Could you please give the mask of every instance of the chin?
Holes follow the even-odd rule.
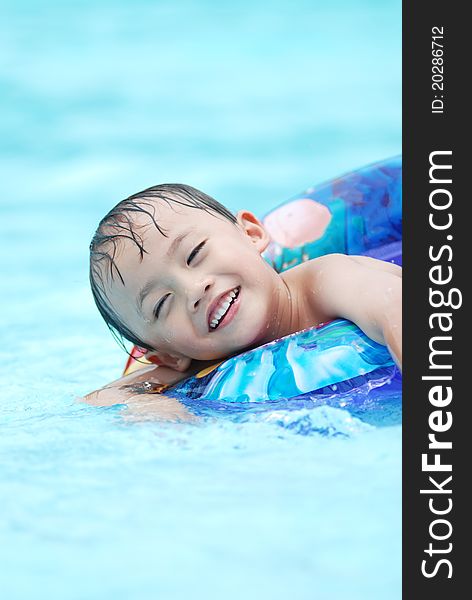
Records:
[[[210,334],[212,343],[211,347],[207,347],[198,360],[221,360],[246,350],[255,346],[261,345],[268,341],[270,328],[270,318],[269,309],[259,310],[257,314],[250,312],[249,316],[245,311],[240,313],[229,327]]]
[[[263,314],[257,321],[252,323],[244,333],[241,340],[239,340],[239,352],[252,347],[261,345],[267,341],[268,335],[270,328],[270,323],[268,315]]]

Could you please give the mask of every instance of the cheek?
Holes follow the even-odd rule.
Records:
[[[250,283],[257,293],[263,295],[270,293],[273,287],[273,278],[272,273],[268,271],[265,264],[260,264],[261,259],[259,256],[253,258],[253,263],[245,271],[247,281]]]
[[[193,330],[186,322],[185,318],[176,316],[172,319],[169,319],[164,334],[164,340],[168,347],[182,352],[182,349],[189,348],[193,345]]]

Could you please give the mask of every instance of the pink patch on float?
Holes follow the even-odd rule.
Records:
[[[324,205],[310,199],[305,198],[293,201],[274,210],[264,218],[263,223],[273,240],[284,247],[290,248],[294,248],[303,244],[320,239],[323,235],[332,217],[328,208]]]

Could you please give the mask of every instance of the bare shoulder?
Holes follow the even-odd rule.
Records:
[[[316,291],[322,283],[325,284],[327,279],[337,279],[341,271],[345,270],[354,264],[349,256],[340,254],[330,254],[307,261],[282,273],[282,276],[286,282],[299,292],[303,294],[309,294],[312,298],[312,292]]]
[[[282,276],[292,291],[292,298],[296,298],[299,313],[307,315],[310,322],[308,326],[317,325],[339,316],[331,299],[337,294],[333,286],[344,279],[344,273],[348,272],[354,264],[348,256],[340,254],[331,254],[310,260],[284,272]]]
[[[338,254],[331,254],[306,262],[298,276],[297,285],[302,287],[308,301],[312,307],[322,314],[331,318],[341,317],[356,321],[363,321],[359,311],[364,311],[367,316],[370,312],[373,304],[380,305],[378,296],[384,291],[397,286],[395,282],[401,287],[401,268],[393,264],[367,257]]]
[[[327,279],[337,277],[341,274],[356,273],[367,270],[389,273],[402,278],[402,268],[394,264],[370,257],[354,255],[336,254],[330,254],[308,261],[299,267],[304,269],[300,274],[304,279],[308,277],[311,286],[316,278]]]
[[[389,263],[371,258],[338,254],[331,254],[305,263],[298,273],[293,274],[294,280],[292,284],[301,291],[308,312],[313,316],[315,321],[342,318],[352,321],[360,327],[371,339],[388,346],[395,360],[401,366],[401,322],[402,288],[401,268]]]
[[[402,267],[390,262],[388,262],[370,257],[353,255],[348,258],[350,258],[357,263],[365,267],[390,273],[399,277],[402,277]]]
[[[313,289],[313,285],[319,280],[323,280],[337,275],[337,273],[353,266],[354,262],[353,257],[342,254],[331,254],[312,259],[296,267],[290,271],[296,277],[298,285],[305,284],[309,286],[309,289]]]

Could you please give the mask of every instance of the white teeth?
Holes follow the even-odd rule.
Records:
[[[219,308],[215,314],[215,318],[219,319],[219,318],[225,314],[230,305],[230,302],[224,302]]]
[[[232,302],[237,295],[238,288],[237,288],[228,293],[228,295],[224,298],[222,303],[214,314],[214,316],[210,324],[210,328],[216,328],[219,323],[221,319],[226,313]]]

